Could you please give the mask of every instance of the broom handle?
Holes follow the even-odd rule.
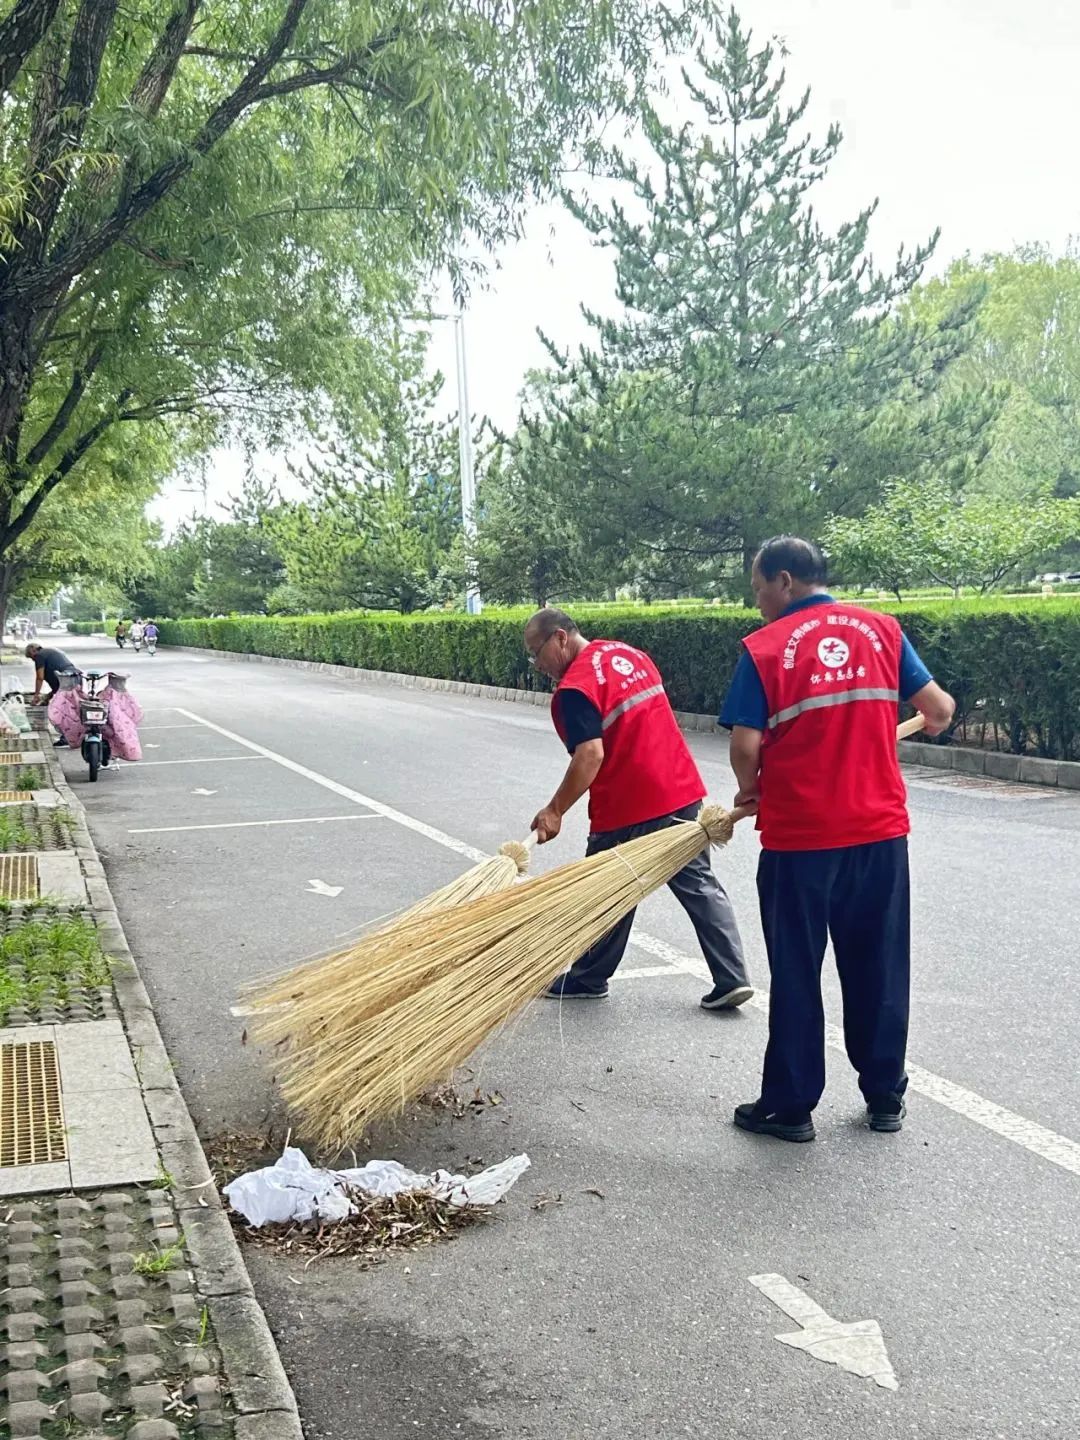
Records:
[[[920,713],[908,720],[896,726],[896,741],[901,740],[922,730],[925,725],[925,717]],[[730,812],[733,820],[737,822],[756,814],[756,807],[737,806]],[[522,842],[527,849],[532,849],[537,843],[537,833],[533,830]]]

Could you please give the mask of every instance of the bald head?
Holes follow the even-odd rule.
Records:
[[[565,611],[548,606],[534,613],[525,625],[524,642],[531,664],[542,673],[557,681],[562,678],[569,666],[587,643],[575,621]]]

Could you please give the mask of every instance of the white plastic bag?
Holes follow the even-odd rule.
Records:
[[[10,695],[2,703],[2,710],[10,728],[20,733],[30,733],[32,728],[23,699],[18,695]]]
[[[530,1165],[527,1155],[515,1156],[468,1177],[440,1170],[429,1176],[408,1170],[397,1161],[374,1160],[359,1168],[334,1171],[313,1167],[300,1149],[289,1147],[274,1165],[240,1176],[223,1188],[231,1206],[254,1226],[316,1219],[333,1222],[346,1218],[355,1211],[347,1192],[351,1189],[388,1199],[405,1192],[426,1192],[457,1206],[487,1206],[498,1202]]]

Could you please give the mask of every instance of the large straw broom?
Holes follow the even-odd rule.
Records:
[[[710,844],[726,844],[742,811],[707,805],[695,821],[682,822],[564,866],[508,890],[457,907],[419,915],[393,927],[394,952],[383,951],[374,967],[337,967],[331,985],[320,995],[309,993],[291,1008],[304,1013],[271,1015],[256,1031],[260,1039],[282,1032],[295,1038],[277,1064],[284,1098],[318,1143],[342,1146],[374,1120],[400,1112],[409,1101],[449,1073],[487,1037],[545,987],[647,895],[665,883]]]
[[[423,903],[370,940],[359,965],[355,949],[307,967],[278,983],[278,1003],[255,1028],[259,1040],[291,1042],[278,1064],[284,1098],[319,1143],[345,1145],[373,1121],[400,1112],[408,1102],[445,1076],[655,889],[661,887],[708,845],[725,845],[748,809],[705,806],[695,821],[677,823],[500,892],[448,908]],[[923,727],[921,715],[897,728],[898,739]]]
[[[337,974],[343,969],[371,975],[380,961],[397,958],[402,942],[398,935],[416,919],[509,888],[527,871],[530,851],[535,842],[535,835],[522,842],[507,842],[496,855],[488,857],[428,896],[381,924],[350,945],[317,957],[269,979],[263,978],[251,985],[234,1013],[258,1017],[253,1028],[260,1042],[276,1044],[287,1038],[296,1049],[310,1043],[316,1033],[324,1033],[334,1017],[325,1004]]]

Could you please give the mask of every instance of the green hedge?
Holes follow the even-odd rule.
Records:
[[[897,615],[937,679],[958,698],[958,738],[1056,758],[1080,759],[1080,603],[1068,600],[994,598],[980,601],[876,607]],[[316,661],[523,689],[545,684],[527,667],[520,636],[527,609],[490,612],[479,618],[448,614],[401,617],[366,613],[160,622],[162,643]],[[623,639],[651,653],[661,667],[674,707],[688,712],[716,712],[740,653],[742,638],[760,623],[754,611],[730,608],[686,611],[614,606],[590,609],[584,627],[589,635]]]

